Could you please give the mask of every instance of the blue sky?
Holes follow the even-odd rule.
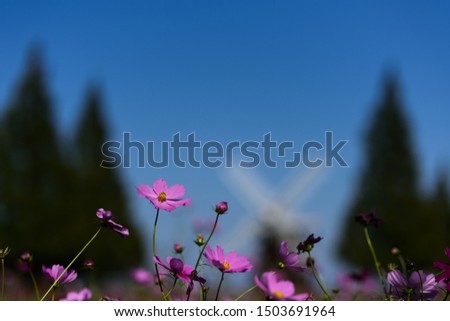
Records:
[[[423,1],[378,1],[374,2],[348,1],[99,1],[62,2],[58,1],[0,1],[0,106],[4,106],[22,70],[27,50],[33,43],[42,43],[59,129],[69,135],[78,116],[86,87],[91,82],[100,82],[104,91],[107,117],[113,138],[119,139],[124,131],[131,132],[133,140],[158,142],[168,140],[179,131],[184,138],[193,131],[202,142],[215,140],[225,144],[233,140],[261,140],[265,133],[271,132],[273,139],[293,141],[297,147],[309,140],[323,141],[325,131],[333,131],[336,139],[350,140],[341,153],[350,167],[320,168],[322,178],[314,186],[306,184],[304,193],[299,193],[299,204],[292,205],[294,211],[310,214],[298,218],[310,221],[315,233],[325,237],[322,256],[327,261],[338,234],[339,220],[352,195],[363,159],[361,135],[369,122],[378,96],[383,72],[391,68],[398,71],[404,101],[412,126],[416,152],[420,159],[424,188],[433,182],[438,167],[448,168],[450,153],[447,142],[450,135],[448,123],[450,102],[450,45],[448,41],[450,29],[450,4],[439,0],[430,5]],[[171,184],[180,183],[186,186],[188,196],[193,198],[193,206],[166,216],[161,224],[161,237],[169,242],[192,240],[193,230],[185,228],[193,217],[213,217],[211,206],[220,200],[229,200],[232,211],[223,220],[223,228],[216,241],[224,242],[237,236],[235,230],[253,209],[235,194],[246,194],[231,182],[229,171],[224,168],[212,169],[175,168],[157,169],[131,167],[122,171],[128,185],[136,219],[141,225],[149,240],[153,215],[151,207],[134,193],[134,187],[141,183],[150,184],[161,176]],[[251,171],[266,181],[269,196],[283,190],[274,188],[288,178],[308,173],[307,169],[270,168],[260,166]]]

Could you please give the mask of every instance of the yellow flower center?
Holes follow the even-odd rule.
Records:
[[[161,202],[165,202],[166,200],[166,194],[165,192],[161,192],[158,196],[157,199]]]
[[[230,268],[230,264],[229,263],[224,261],[223,263],[222,261],[223,268],[226,270]]]
[[[282,292],[278,291],[274,291],[273,294],[276,298],[283,298],[284,296],[284,294]]]

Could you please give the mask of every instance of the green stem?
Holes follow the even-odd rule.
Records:
[[[53,289],[52,294],[51,300],[54,301],[55,299],[56,289]]]
[[[194,277],[197,273],[197,269],[201,259],[204,251],[212,236],[216,228],[220,214],[217,214],[212,230],[209,236],[203,246],[200,252],[196,263],[194,269],[192,277]],[[190,293],[187,298],[187,301],[189,301],[190,295]]]
[[[218,287],[215,299],[215,301],[219,301],[218,300],[219,293],[224,279],[224,272],[222,271],[221,279],[219,284]]]
[[[4,291],[5,275],[4,258],[1,259],[2,265],[1,263],[2,267],[2,282],[1,295],[0,300],[3,301],[4,297]]]
[[[203,254],[204,251],[212,236],[216,228],[220,214],[217,214],[212,230],[209,236],[206,241],[201,250],[195,266],[194,269],[194,271],[196,271]]]
[[[450,291],[447,290],[446,293],[445,298],[444,296],[443,301],[447,301],[448,296],[449,298]]]
[[[315,266],[311,255],[309,251],[308,253],[309,259],[311,265],[311,269],[314,277],[319,286],[325,295],[327,299],[327,300],[331,301],[332,300],[327,290],[318,277],[316,272],[315,270]]]
[[[155,257],[157,256],[156,245],[156,233],[159,214],[160,209],[158,208],[157,207],[156,214],[154,225],[152,239],[152,245],[153,257]],[[155,269],[158,281],[163,300],[167,300],[164,298],[166,297],[162,284],[159,273],[158,265],[155,261]]]
[[[37,284],[34,274],[31,269],[31,267],[29,271],[30,277],[31,277],[35,292],[37,301],[41,300],[40,299],[40,296],[39,289],[37,285]]]
[[[374,262],[377,272],[380,282],[385,293],[386,295],[386,289],[384,280],[381,273],[380,266],[381,265],[378,260],[373,246],[370,237],[367,227],[364,227],[364,231],[366,240],[371,252]]]
[[[257,285],[255,285],[245,291],[234,300],[234,301],[238,301],[243,297],[252,291],[257,288]]]
[[[171,293],[175,287],[178,279],[178,277],[175,277],[173,285],[171,289],[167,292],[163,298],[165,300],[167,300],[169,298]]]
[[[85,245],[73,259],[65,269],[58,277],[53,283],[47,291],[39,301],[43,301],[52,290],[53,289],[57,286],[59,281],[78,258],[93,241],[95,239],[102,229],[102,227],[100,227],[97,231]]]

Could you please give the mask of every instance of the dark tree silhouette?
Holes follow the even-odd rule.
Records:
[[[419,171],[416,157],[418,153],[412,140],[410,127],[405,115],[405,110],[402,104],[398,82],[394,74],[390,73],[385,77],[381,98],[376,108],[367,132],[365,143],[365,159],[360,180],[355,190],[354,200],[350,205],[347,214],[339,250],[341,257],[353,264],[364,266],[369,266],[373,265],[371,256],[364,238],[362,227],[354,222],[354,216],[377,208],[377,215],[383,219],[385,223],[372,232],[373,240],[382,265],[395,260],[390,253],[391,247],[398,247],[406,258],[413,260],[418,266],[431,267],[433,262],[433,258],[441,252],[448,241],[448,227],[445,231],[444,226],[448,226],[450,218],[444,209],[429,200],[420,190]]]
[[[108,136],[103,113],[103,105],[99,86],[93,86],[88,89],[85,100],[83,112],[75,133],[75,143],[73,159],[78,173],[78,199],[74,200],[74,207],[78,215],[85,217],[85,221],[93,221],[96,210],[100,207],[111,210],[116,220],[130,229],[130,237],[124,240],[117,240],[118,236],[113,233],[104,233],[95,245],[88,249],[86,255],[91,256],[100,266],[103,270],[109,270],[113,267],[118,268],[130,267],[139,263],[142,256],[142,250],[137,231],[134,227],[130,212],[119,169],[107,169],[100,166],[102,157],[101,150],[102,144],[108,140]],[[80,230],[74,234],[80,235],[84,228],[80,224]]]
[[[64,210],[65,190],[68,183],[66,173],[68,169],[64,164],[61,158],[57,135],[53,124],[52,103],[48,91],[41,57],[38,49],[34,48],[29,55],[27,67],[24,74],[12,96],[2,120],[1,135],[2,141],[1,145],[2,155],[0,173],[2,180],[1,199],[2,223],[1,228],[3,241],[9,244],[13,251],[21,251],[30,250],[43,260],[50,260],[58,258],[69,249],[62,247],[59,241],[60,236],[70,219],[70,211]]]
[[[130,238],[122,239],[112,231],[103,231],[98,239],[89,247],[85,257],[89,256],[103,272],[115,272],[139,263],[142,255],[142,247],[138,237],[138,231],[134,228],[119,169],[114,170],[101,168],[101,146],[108,138],[102,107],[100,91],[95,87],[89,89],[85,102],[82,115],[76,128],[75,139],[66,141],[57,132],[54,125],[52,101],[50,97],[42,60],[39,49],[35,48],[30,53],[25,71],[6,108],[0,123],[0,245],[9,246],[16,257],[22,252],[29,251],[33,254],[37,268],[43,263],[49,266],[57,263],[65,265],[69,262],[100,226],[96,216],[96,210],[102,207],[112,211],[117,221],[130,229]]]

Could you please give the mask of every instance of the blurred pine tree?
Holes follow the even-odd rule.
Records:
[[[96,262],[96,266],[103,270],[108,270],[135,266],[140,263],[143,254],[138,231],[134,227],[130,210],[120,174],[120,169],[107,169],[100,166],[102,158],[101,149],[102,144],[109,139],[105,123],[105,117],[103,113],[103,104],[100,90],[98,86],[92,86],[88,89],[85,99],[82,116],[76,128],[73,159],[78,175],[77,198],[74,205],[76,215],[85,217],[85,222],[93,221],[97,209],[101,207],[112,211],[115,220],[130,229],[130,236],[124,240],[118,240],[119,236],[114,233],[103,233],[100,239],[85,253]],[[80,225],[80,231],[75,231],[75,235],[82,235],[84,227]]]
[[[339,250],[341,257],[350,263],[361,266],[373,266],[373,262],[367,245],[365,241],[362,227],[353,220],[356,215],[369,211],[373,208],[377,208],[377,215],[386,222],[371,233],[379,260],[383,264],[394,261],[391,251],[392,247],[399,247],[404,257],[414,261],[418,267],[431,267],[435,258],[441,254],[445,246],[448,246],[450,217],[448,213],[448,195],[439,194],[441,199],[439,203],[428,198],[425,194],[421,193],[415,146],[412,141],[411,132],[400,97],[398,81],[394,73],[389,73],[385,78],[381,99],[376,109],[367,133],[364,165],[358,186],[355,189],[354,199],[347,212]],[[442,197],[446,200],[447,208],[443,207]]]
[[[1,122],[0,136],[0,244],[8,244],[16,258],[21,252],[30,251],[34,256],[37,269],[41,263],[48,265],[57,264],[67,264],[99,227],[96,217],[96,210],[101,207],[112,210],[117,221],[130,229],[130,238],[122,239],[115,233],[105,230],[89,249],[88,254],[104,272],[114,272],[120,269],[133,266],[141,260],[142,250],[137,231],[133,226],[129,209],[118,170],[104,169],[100,167],[101,155],[100,147],[107,138],[99,91],[94,89],[89,91],[84,112],[78,125],[75,142],[65,140],[57,133],[53,117],[53,107],[49,92],[40,49],[36,47],[30,51],[25,72],[5,109]]]
[[[2,227],[2,238],[12,248],[14,252],[28,250],[41,254],[43,259],[51,259],[59,257],[65,251],[58,242],[58,229],[64,230],[64,225],[60,222],[68,222],[69,213],[61,210],[64,200],[64,190],[67,184],[65,172],[66,168],[61,158],[57,136],[53,123],[52,104],[48,91],[39,48],[33,48],[29,55],[27,67],[6,109],[2,123],[2,143],[3,155],[1,163],[2,189],[1,197],[3,222]]]

